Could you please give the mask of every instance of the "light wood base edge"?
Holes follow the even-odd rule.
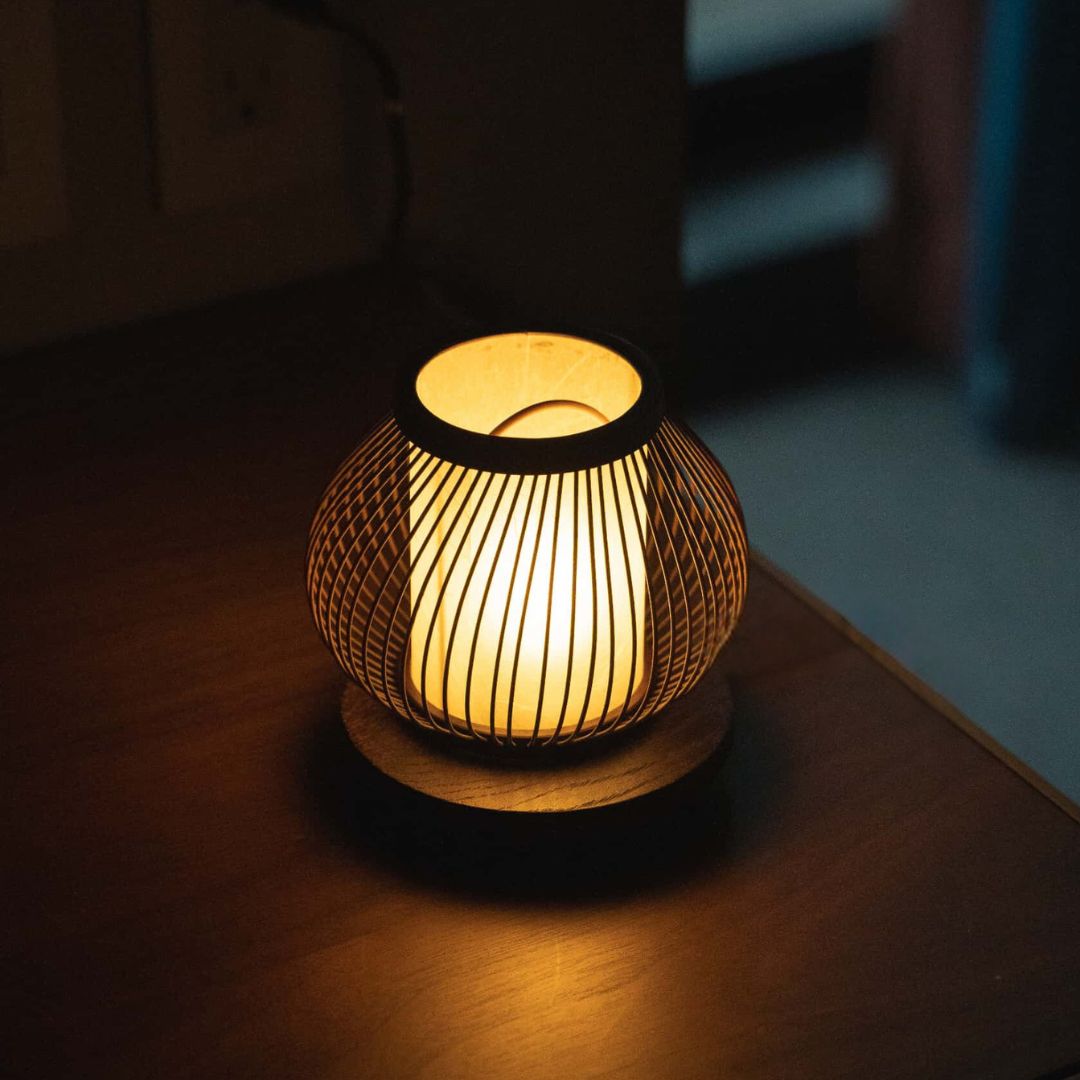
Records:
[[[598,809],[627,803],[658,792],[719,761],[730,735],[732,700],[725,675],[715,665],[693,690],[632,729],[596,740],[591,746],[556,748],[550,752],[478,746],[457,747],[450,736],[425,732],[403,721],[353,683],[347,685],[342,698],[342,718],[352,743],[377,770],[400,784],[430,798],[487,811],[533,814],[563,813]]]

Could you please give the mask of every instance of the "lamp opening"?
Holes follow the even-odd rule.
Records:
[[[576,434],[604,426],[626,413],[642,394],[642,379],[634,366],[612,349],[591,341],[557,333],[520,332],[487,336],[456,345],[432,357],[418,372],[415,385],[418,398],[433,415],[457,428],[486,435],[541,439]]]

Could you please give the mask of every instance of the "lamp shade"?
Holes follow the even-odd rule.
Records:
[[[376,426],[336,472],[311,523],[306,580],[317,628],[347,674],[397,715],[425,729],[502,746],[537,746],[595,738],[630,727],[689,690],[712,664],[738,619],[745,598],[747,543],[739,502],[721,465],[689,430],[664,414],[659,378],[644,354],[620,340],[531,331],[489,335],[452,345],[403,372],[393,413]]]

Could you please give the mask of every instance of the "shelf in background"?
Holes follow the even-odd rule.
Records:
[[[876,39],[886,32],[900,5],[894,0],[725,0],[692,0],[687,9],[686,36],[687,79],[691,86],[700,86],[832,51],[836,51]]]
[[[868,232],[881,218],[888,196],[887,174],[879,154],[870,146],[855,146],[805,161],[799,161],[723,184],[703,183],[689,192],[684,212],[684,234],[682,250],[683,282],[692,288],[756,264],[766,263],[843,242]]]

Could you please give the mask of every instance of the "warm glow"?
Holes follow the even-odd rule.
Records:
[[[648,359],[629,346],[625,353],[571,336],[533,332],[492,336],[462,343],[437,354],[401,385],[394,413],[374,428],[337,470],[311,523],[307,563],[308,595],[319,631],[348,676],[406,723],[483,743],[531,747],[620,731],[662,711],[699,682],[729,638],[743,608],[747,582],[747,541],[738,499],[722,467],[690,430],[662,413],[662,393]]]
[[[570,737],[621,716],[639,700],[651,672],[645,630],[646,450],[612,463],[574,473],[525,476],[478,471],[415,455],[410,472],[410,622],[407,670],[410,694],[437,719],[490,738]],[[563,335],[520,333],[485,338],[453,347],[430,361],[416,379],[417,394],[428,409],[455,426],[498,436],[539,439],[567,435],[602,426],[626,412],[641,393],[640,376],[620,355],[599,345]]]

